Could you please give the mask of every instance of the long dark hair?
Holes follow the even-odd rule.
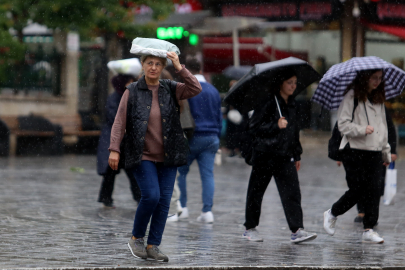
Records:
[[[364,70],[358,72],[356,77],[352,83],[346,88],[345,94],[353,89],[354,91],[354,97],[361,101],[366,101],[368,96],[373,104],[380,104],[384,103],[385,99],[385,84],[383,79],[378,87],[369,94],[368,89],[368,84],[370,79],[373,74],[379,71],[384,71],[380,69],[374,69],[372,70]]]

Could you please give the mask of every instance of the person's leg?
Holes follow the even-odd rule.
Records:
[[[272,177],[272,166],[271,165],[267,166],[253,166],[249,182],[247,193],[246,205],[245,214],[245,221],[244,225],[246,228],[246,230],[252,229],[258,226],[261,212],[261,206],[264,194],[270,181]]]
[[[132,172],[128,170],[125,170],[125,172],[129,180],[130,186],[130,187],[132,194],[134,200],[139,203],[141,199],[141,192],[137,182]]]
[[[149,221],[159,202],[160,197],[160,193],[158,177],[158,172],[155,163],[150,161],[142,161],[140,165],[135,167],[131,170],[140,188],[141,192],[141,199],[136,212],[134,222],[133,231],[132,233],[135,238],[143,238],[145,234]]]
[[[285,214],[290,229],[294,234],[299,228],[304,228],[303,223],[303,214],[301,206],[301,196],[298,176],[294,161],[288,160],[277,162],[278,166],[274,173],[275,180],[280,196],[281,200]]]
[[[215,155],[218,150],[219,146],[219,139],[215,135],[211,137],[201,137],[201,141],[200,145],[204,147],[204,150],[197,156],[197,160],[199,167],[202,184],[202,197],[203,205],[202,212],[207,212],[211,211],[213,205],[214,191],[215,187],[214,176],[214,165]]]
[[[98,202],[102,202],[106,205],[112,205],[113,202],[112,195],[114,187],[115,178],[117,173],[109,167],[108,168],[106,174],[103,175],[103,178],[100,189],[99,194]]]
[[[334,203],[331,209],[331,214],[336,217],[345,213],[361,200],[364,195],[364,191],[362,183],[362,179],[364,175],[364,171],[363,160],[364,156],[361,150],[354,150],[350,149],[344,151],[343,158],[343,163],[345,167],[346,171],[346,179],[348,183],[349,189],[338,201]]]
[[[381,172],[382,168],[381,165],[382,161],[382,157],[381,153],[372,153],[367,156],[367,161],[365,164],[365,170],[364,185],[365,194],[364,198],[365,214],[363,221],[364,229],[371,229],[375,226],[378,221],[379,213],[379,207],[380,197],[381,187],[380,189],[381,181]]]
[[[163,165],[163,162],[156,165],[157,169],[158,181],[158,186],[160,195],[157,206],[154,210],[151,221],[150,229],[147,244],[150,245],[160,245],[167,218],[175,180],[177,171],[177,167],[168,167]]]
[[[178,186],[180,190],[180,201],[181,207],[187,207],[187,191],[186,178],[189,171],[189,168],[193,161],[194,161],[195,157],[196,154],[191,150],[195,149],[192,147],[194,144],[194,139],[191,139],[189,143],[190,147],[190,152],[188,158],[188,162],[186,165],[179,167],[178,168],[179,175],[177,180],[178,182]]]
[[[174,185],[172,197],[171,198],[169,211],[168,216],[178,215],[177,214],[177,203],[179,199],[180,195],[180,191],[178,185],[178,181],[176,180]]]

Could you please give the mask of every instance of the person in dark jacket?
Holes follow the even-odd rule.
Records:
[[[259,224],[262,200],[266,189],[272,177],[274,176],[289,227],[291,231],[291,242],[298,243],[315,239],[318,236],[314,233],[305,232],[303,224],[303,215],[301,205],[301,196],[297,171],[301,168],[300,157],[302,153],[302,148],[299,139],[299,131],[296,110],[296,104],[293,95],[297,85],[297,78],[293,70],[285,70],[276,77],[276,81],[272,90],[274,94],[263,106],[258,106],[250,120],[249,128],[254,137],[252,160],[251,161],[253,165],[248,187],[247,194],[245,216],[246,220],[244,224],[246,229],[242,237],[252,241],[260,242],[264,240],[259,235],[256,228]]]
[[[163,69],[166,65],[167,59],[149,55],[141,56],[141,63],[145,75],[136,82],[129,85],[123,95],[114,122],[111,134],[109,165],[113,170],[117,170],[121,155],[124,159],[125,168],[131,170],[141,190],[141,199],[136,212],[132,233],[128,246],[133,256],[144,259],[151,259],[159,261],[168,262],[169,258],[161,252],[159,248],[166,223],[178,166],[186,165],[188,154],[188,144],[182,129],[180,121],[178,102],[195,96],[201,92],[201,86],[197,80],[185,67],[180,64],[177,54],[173,52],[167,52],[167,58],[171,60],[176,70],[183,78],[186,83],[179,83],[169,80],[159,80]],[[150,227],[146,248],[144,239],[149,221]],[[120,147],[125,134],[124,146]]]
[[[393,122],[390,114],[386,108],[385,107],[385,112],[386,116],[388,132],[388,142],[391,148],[391,161],[394,162],[397,158],[396,146],[397,144],[397,139],[395,126]],[[365,206],[363,202],[358,202],[357,204],[358,214],[355,218],[353,222],[362,224],[365,213]],[[386,170],[386,166],[382,165],[382,168],[380,182],[381,180],[380,187],[380,193],[382,197],[384,195],[385,183]],[[341,166],[342,162],[338,161],[336,165]],[[350,183],[348,180],[347,182],[348,186]]]
[[[97,152],[97,168],[98,174],[103,176],[103,178],[99,194],[98,201],[99,202],[103,203],[106,208],[115,208],[112,197],[116,175],[119,173],[119,170],[116,171],[112,170],[108,164],[109,152],[108,147],[109,147],[111,131],[121,98],[127,86],[137,80],[131,75],[120,74],[113,77],[111,81],[115,91],[108,98],[106,103],[105,120],[99,140]],[[125,171],[130,183],[130,187],[134,200],[139,203],[141,196],[140,190],[134,176],[126,170]]]

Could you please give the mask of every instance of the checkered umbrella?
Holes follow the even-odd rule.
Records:
[[[405,86],[405,72],[397,67],[375,56],[370,56],[368,57],[355,57],[343,63],[337,64],[331,67],[323,77],[320,82],[311,100],[322,105],[325,109],[332,110],[337,110],[344,97],[344,93],[349,85],[356,77],[358,72],[363,70],[382,69],[384,74],[385,90],[386,100],[400,95]]]

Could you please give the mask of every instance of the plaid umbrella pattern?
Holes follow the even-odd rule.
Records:
[[[331,67],[323,77],[320,82],[311,100],[322,105],[325,109],[332,110],[337,110],[344,97],[344,93],[349,85],[355,78],[358,72],[363,70],[382,69],[384,74],[385,90],[386,100],[400,95],[405,86],[405,72],[399,68],[375,56],[370,56],[368,57],[355,57],[343,63],[337,64]]]

